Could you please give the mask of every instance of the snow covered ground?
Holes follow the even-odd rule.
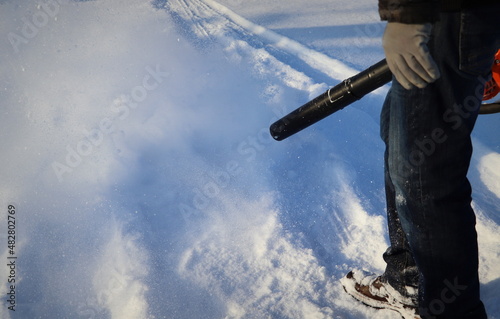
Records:
[[[387,245],[382,174],[383,145],[378,136],[380,108],[387,88],[383,88],[351,106],[283,142],[276,142],[268,135],[268,125],[345,78],[384,58],[379,44],[384,25],[378,18],[375,1],[321,0],[203,0],[139,1],[1,0],[0,5],[0,142],[1,150],[0,181],[0,273],[0,318],[399,318],[395,313],[373,310],[357,305],[342,289],[337,280],[353,266],[379,272],[385,267],[381,256]],[[491,318],[500,318],[500,150],[497,114],[480,117],[475,134],[475,154],[470,172],[478,221],[483,299]],[[8,215],[15,219],[15,239],[8,248]]]

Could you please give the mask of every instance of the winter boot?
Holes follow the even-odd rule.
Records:
[[[401,314],[404,319],[420,319],[417,313],[417,304],[415,298],[406,297],[402,295],[390,285],[381,281],[381,277],[358,270],[353,270],[340,280],[346,292],[359,301],[368,306],[379,309],[387,309],[395,311]]]

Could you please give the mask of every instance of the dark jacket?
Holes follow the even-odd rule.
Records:
[[[398,22],[412,24],[431,22],[438,21],[440,12],[444,12],[457,11],[463,8],[467,8],[491,4],[500,4],[500,0],[379,0],[379,13],[382,20],[386,20],[390,22]]]

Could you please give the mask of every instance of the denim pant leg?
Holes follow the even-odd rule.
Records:
[[[402,285],[412,285],[418,279],[420,315],[424,318],[487,318],[479,293],[477,235],[475,228],[475,216],[471,206],[471,187],[466,177],[472,152],[471,134],[481,101],[483,87],[491,67],[500,37],[490,31],[493,24],[498,31],[498,5],[495,10],[471,10],[466,12],[442,14],[441,19],[434,27],[429,47],[441,71],[441,79],[423,89],[404,90],[395,80],[382,109],[381,132],[386,145],[386,184],[388,217],[391,246],[384,256],[387,263],[387,269],[383,278],[400,291],[404,290]],[[419,274],[415,276],[415,263]]]
[[[390,246],[383,255],[383,257],[387,265],[384,273],[382,277],[382,282],[387,282],[404,296],[414,299],[416,304],[416,292],[418,291],[419,277],[419,272],[413,257],[405,234],[402,228],[398,213],[396,206],[396,196],[394,187],[389,172],[387,164],[384,168],[385,188],[388,226],[389,234]],[[381,135],[383,140],[388,143],[389,134],[388,127],[390,116],[391,93],[389,93],[385,101],[381,117],[382,128]],[[387,163],[389,154],[388,148],[386,148],[384,159],[385,163]]]

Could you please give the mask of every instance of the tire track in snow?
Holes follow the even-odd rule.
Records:
[[[265,44],[242,27],[200,0],[193,0],[188,2],[183,0],[174,0],[166,3],[166,9],[171,14],[183,33],[197,46],[203,50],[209,47],[220,45],[227,59],[235,63],[245,62],[251,65],[253,72],[260,76],[275,75],[287,86],[308,93],[310,98],[326,89],[326,85],[316,83],[307,75],[294,69],[287,64],[280,61],[271,53],[269,47],[264,48]]]
[[[191,10],[189,4],[184,0],[177,0],[178,4],[177,8],[178,8],[182,10],[182,12],[178,12],[180,17],[183,17],[188,19],[192,21],[193,22],[194,30],[193,30],[195,34],[199,37],[205,37],[210,38],[210,34],[207,31],[203,25],[201,21],[201,17]]]
[[[240,27],[246,30],[251,34],[260,38],[265,42],[286,52],[296,57],[304,62],[312,68],[317,70],[336,80],[342,80],[357,73],[357,71],[348,67],[341,62],[309,48],[301,44],[296,41],[276,33],[262,26],[256,24],[246,19],[224,6],[213,0],[202,0],[206,3],[227,18],[232,21]]]
[[[305,81],[310,82],[308,86],[317,88],[318,84],[310,78],[321,78],[325,81],[335,83],[355,74],[357,70],[352,69],[341,62],[309,48],[291,39],[269,30],[246,19],[224,6],[212,0],[193,0],[188,2],[184,0],[167,1],[166,8],[175,17],[177,22],[181,24],[181,27],[196,42],[202,40],[207,47],[215,42],[223,46],[226,53],[237,52],[242,55],[263,58],[273,61],[275,72],[280,72],[288,73],[284,82],[290,86],[296,88],[297,84],[289,83],[286,79],[292,76],[297,78],[297,73],[302,73]],[[302,90],[309,92],[308,87],[301,86]],[[322,89],[326,89],[326,85],[321,83]],[[315,95],[322,91],[314,90]],[[299,66],[300,70],[290,65]]]

